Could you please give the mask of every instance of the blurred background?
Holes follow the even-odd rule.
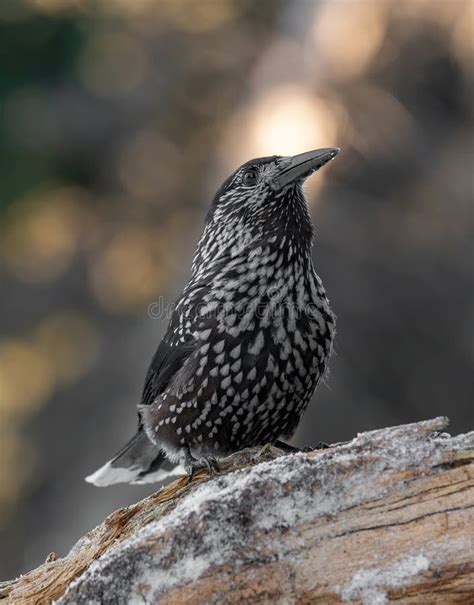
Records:
[[[296,153],[318,147],[341,146],[344,153],[309,182],[308,191],[317,237],[313,258],[338,316],[338,335],[330,374],[301,424],[295,443],[302,444],[350,439],[358,431],[449,414],[452,433],[474,429],[473,382],[473,112],[474,2],[470,0],[93,0],[18,0],[0,3],[0,577],[4,580],[41,563],[51,550],[63,555],[75,540],[115,509],[153,492],[153,487],[94,488],[82,479],[112,455],[135,430],[137,404],[147,366],[167,324],[149,311],[159,299],[171,304],[188,278],[191,257],[211,196],[230,171],[253,156]]]

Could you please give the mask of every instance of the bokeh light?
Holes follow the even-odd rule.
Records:
[[[226,158],[226,169],[230,170],[246,159],[271,155],[294,155],[303,151],[324,147],[337,146],[337,130],[339,121],[337,113],[337,105],[329,100],[314,96],[302,86],[286,85],[271,89],[265,94],[257,98],[242,113],[237,113],[231,122],[221,147],[221,155]],[[324,181],[325,174],[323,170],[317,179],[310,179],[306,185],[310,198],[313,199],[316,188],[320,187]]]
[[[236,15],[236,8],[237,2],[234,0],[221,0],[217,2],[214,0],[202,0],[199,2],[195,2],[187,0],[182,0],[168,1],[166,0],[158,6],[161,8],[160,17],[170,22],[173,26],[182,31],[193,33],[204,33],[219,27],[225,27]]]
[[[169,271],[168,265],[171,251],[168,246],[171,241],[165,229],[128,226],[120,229],[101,250],[90,267],[91,284],[100,304],[112,312],[142,312],[147,303],[162,292],[168,287]]]
[[[9,422],[18,422],[27,414],[38,408],[53,392],[54,384],[54,367],[49,355],[44,355],[35,342],[16,340],[0,341],[0,425],[4,426]]]
[[[256,102],[253,108],[253,119],[250,125],[250,145],[254,146],[252,152],[258,155],[267,155],[274,149],[281,155],[292,155],[307,149],[335,145],[337,140],[336,133],[336,120],[328,101],[315,97],[303,88],[291,86],[275,89]]]
[[[138,38],[125,32],[113,31],[96,33],[90,36],[80,59],[79,68],[80,75],[86,87],[99,96],[112,97],[131,93],[143,84],[149,72],[149,61],[146,49]]]
[[[43,358],[48,358],[54,369],[54,377],[57,385],[67,384],[76,380],[90,367],[96,357],[98,350],[98,338],[97,329],[91,319],[78,312],[61,312],[46,318],[37,328],[34,334],[34,340],[37,350],[42,352]]]
[[[375,0],[366,0],[359,2],[348,0],[340,0],[336,2],[324,2],[320,11],[315,12],[311,44],[309,50],[317,61],[326,63],[325,72],[330,78],[342,79],[357,78],[366,70],[379,50],[384,39],[387,22],[387,15],[388,3]]]
[[[33,472],[35,461],[35,457],[31,447],[26,440],[19,433],[3,431],[0,427],[0,439],[2,446],[2,454],[0,458],[0,529],[4,527],[7,521],[13,513],[16,502],[20,499],[24,492],[25,487]]]
[[[455,54],[463,66],[472,73],[474,66],[474,3],[467,1],[456,16],[452,37],[453,49]]]
[[[98,344],[96,328],[90,319],[78,312],[63,312],[49,316],[39,324],[30,339],[8,339],[0,340],[0,438],[2,445],[2,456],[0,456],[0,526],[6,521],[15,501],[27,486],[33,472],[34,450],[25,440],[22,431],[22,422],[40,409],[58,389],[80,377],[91,365],[96,357]]]
[[[67,10],[74,9],[79,9],[87,4],[82,0],[29,0],[29,3],[35,8],[44,12],[53,14]]]
[[[248,109],[234,117],[222,148],[222,154],[227,149],[226,157],[234,156],[228,165],[234,164],[243,158],[257,157],[275,154],[282,155],[290,155],[318,147],[330,146],[336,139],[336,123],[334,114],[329,107],[329,103],[310,94],[302,87],[284,86],[273,89],[253,102]],[[235,152],[230,146],[230,141],[236,141]]]
[[[78,248],[81,225],[81,211],[80,200],[82,192],[76,188],[59,187],[33,193],[11,206],[2,229],[0,248],[6,266],[23,280],[35,282],[55,279],[67,269]]]
[[[163,203],[176,188],[176,184],[185,168],[182,164],[182,155],[178,147],[165,139],[160,133],[149,130],[144,130],[135,135],[131,140],[127,140],[119,154],[118,165],[118,173],[119,179],[124,189],[132,198],[153,201],[157,204]]]

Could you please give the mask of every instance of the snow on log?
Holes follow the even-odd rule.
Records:
[[[221,472],[209,480],[205,472],[199,472],[190,483],[183,477],[133,506],[112,513],[103,523],[80,540],[66,557],[51,560],[17,580],[0,585],[0,605],[46,604],[55,600],[60,604],[155,604],[168,605],[199,604],[322,604],[351,603],[378,605],[393,602],[400,604],[474,604],[474,432],[454,437],[442,432],[448,424],[444,417],[428,421],[363,433],[352,441],[312,452],[287,455],[270,446],[245,450],[224,460]]]

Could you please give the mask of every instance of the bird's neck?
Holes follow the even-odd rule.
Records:
[[[278,233],[266,238],[253,238],[244,236],[229,246],[221,249],[216,246],[212,259],[210,249],[202,251],[202,256],[196,256],[194,260],[192,278],[194,285],[204,284],[217,290],[223,287],[227,292],[243,290],[243,284],[251,284],[261,290],[280,285],[287,279],[291,281],[297,276],[305,281],[310,281],[314,273],[311,256],[311,240],[301,237],[295,231],[287,230],[282,234]]]
[[[229,225],[222,221],[208,223],[198,245],[192,264],[192,279],[197,280],[207,279],[225,274],[230,279],[246,271],[257,271],[263,280],[267,274],[270,279],[272,267],[298,267],[305,273],[312,271],[311,256],[311,249],[313,238],[313,229],[306,201],[298,190],[278,203],[273,203],[260,214],[255,214],[250,221],[248,216],[243,215],[240,220]],[[266,267],[266,272],[261,268]]]

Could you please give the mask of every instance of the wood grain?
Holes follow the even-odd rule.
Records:
[[[474,604],[474,432],[456,437],[438,433],[446,427],[446,418],[364,433],[350,442],[306,454],[286,455],[272,446],[246,450],[224,460],[220,475],[209,480],[203,471],[189,483],[182,477],[134,506],[114,512],[79,542],[66,557],[52,559],[18,580],[0,585],[0,603],[24,605],[52,603],[158,603],[166,605],[229,603],[314,604],[358,603],[366,605],[399,604]]]

